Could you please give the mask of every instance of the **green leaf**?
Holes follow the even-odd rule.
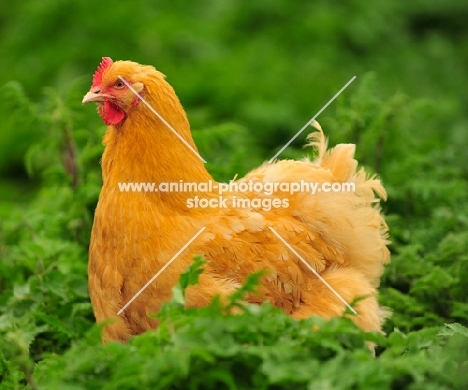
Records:
[[[179,280],[177,284],[172,290],[173,296],[172,301],[180,305],[185,305],[185,294],[186,290],[189,286],[197,284],[199,276],[203,271],[203,267],[206,262],[202,257],[198,256],[193,258],[193,263],[187,267],[187,269],[180,276]]]
[[[445,324],[444,328],[440,330],[439,335],[442,336],[452,336],[457,333],[466,337],[468,337],[468,328],[465,327],[458,323],[453,323],[451,324]]]

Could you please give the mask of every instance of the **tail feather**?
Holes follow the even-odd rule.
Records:
[[[328,144],[328,140],[317,121],[313,125],[318,131],[312,133],[308,135],[308,141],[307,145],[317,150],[318,154],[313,163],[316,165],[329,170],[335,179],[342,182],[349,181],[355,182],[363,199],[372,199],[372,202],[376,202],[375,193],[381,200],[386,200],[387,194],[379,179],[377,179],[375,175],[371,176],[362,168],[358,171],[358,161],[354,158],[355,150],[355,144],[339,144],[327,151]]]
[[[308,143],[304,146],[311,147],[317,150],[318,154],[315,160],[318,166],[322,164],[322,160],[327,151],[328,143],[328,138],[324,134],[322,129],[318,122],[314,121],[311,125],[320,131],[318,131],[311,133],[307,136]]]
[[[329,169],[335,178],[340,181],[347,181],[351,179],[356,172],[358,164],[354,158],[355,148],[355,144],[339,144],[330,150],[326,153],[323,159],[322,166],[327,169]]]
[[[354,181],[356,184],[356,188],[360,191],[359,195],[366,199],[372,199],[372,202],[377,202],[380,200],[373,197],[375,193],[380,199],[385,200],[387,199],[387,193],[380,180],[375,175],[369,176],[367,172],[362,167],[354,176]]]
[[[314,161],[315,164],[329,170],[337,180],[342,181],[350,180],[351,178],[356,172],[358,164],[354,158],[355,148],[355,144],[340,144],[327,151],[328,144],[328,140],[317,121],[313,126],[319,130],[310,134],[309,134],[307,138],[309,142],[305,145],[317,149],[318,154]]]

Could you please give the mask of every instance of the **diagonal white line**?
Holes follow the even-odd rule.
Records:
[[[198,233],[194,236],[166,263],[148,282],[133,296],[131,300],[126,303],[119,311],[116,315],[120,315],[138,296],[157,278],[186,248],[204,231],[206,227],[202,227]]]
[[[142,97],[124,78],[119,75],[119,80],[120,78],[128,88],[147,106],[165,125],[187,146],[190,150],[200,158],[203,163],[208,163],[201,156],[186,140],[182,138],[179,134],[161,115]]]
[[[289,248],[307,267],[326,285],[354,314],[357,314],[356,310],[349,305],[342,297],[342,296],[338,294],[328,282],[314,269],[294,250],[294,248],[285,241],[272,227],[269,227],[270,230]]]
[[[357,76],[353,76],[327,103],[323,106],[321,110],[298,131],[287,144],[286,144],[276,153],[274,157],[272,157],[269,161],[269,163],[272,163],[294,140],[313,122],[338,96],[353,82],[356,77]]]

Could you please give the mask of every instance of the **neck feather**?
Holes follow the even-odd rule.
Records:
[[[130,111],[127,117],[121,125],[109,126],[104,138],[105,150],[102,160],[102,164],[104,185],[116,185],[120,182],[177,182],[181,180],[189,182],[204,182],[212,179],[198,155],[188,148],[144,103],[140,103]],[[185,113],[172,88],[163,80],[158,80],[158,86],[148,85],[147,90],[143,97],[172,127],[196,152],[196,146],[191,135],[189,124]]]

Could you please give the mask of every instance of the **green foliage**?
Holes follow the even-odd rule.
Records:
[[[0,80],[0,202],[0,389],[224,389],[461,389],[467,387],[468,330],[468,198],[468,116],[465,108],[468,100],[468,38],[466,1],[452,0],[438,4],[425,0],[403,3],[397,0],[370,3],[362,0],[344,2],[236,1],[155,2],[137,0],[132,3],[29,0],[10,4],[0,10],[2,70]],[[385,335],[364,333],[344,317],[327,322],[317,317],[297,322],[268,305],[245,305],[244,296],[253,292],[260,275],[252,275],[227,303],[215,298],[209,308],[184,309],[184,290],[196,281],[204,265],[198,258],[175,286],[173,298],[157,315],[162,324],[157,330],[135,337],[127,344],[101,344],[87,292],[87,255],[94,210],[101,185],[100,161],[104,126],[92,108],[81,108],[81,98],[89,87],[91,75],[102,55],[152,64],[167,75],[188,112],[197,146],[215,180],[226,181],[243,174],[273,156],[354,74],[357,78],[344,93],[317,118],[332,144],[348,142],[357,143],[356,159],[383,180],[390,199],[383,206],[390,227],[392,262],[387,266],[380,290],[380,301],[394,312],[384,325]],[[279,158],[298,158],[314,152],[302,149],[307,129]],[[378,343],[377,357],[372,357],[366,342]]]
[[[209,306],[198,310],[186,309],[174,300],[165,305],[158,316],[161,320],[159,329],[133,338],[127,345],[115,344],[101,345],[94,331],[67,351],[64,355],[49,355],[36,366],[34,373],[39,388],[48,389],[211,389],[300,389],[315,388],[348,389],[352,388],[373,389],[378,388],[447,389],[468,384],[463,372],[468,350],[468,329],[458,324],[449,324],[437,334],[437,329],[429,328],[406,336],[398,332],[393,333],[387,338],[379,334],[366,334],[346,318],[337,318],[328,322],[320,318],[296,321],[269,305],[245,305],[237,294],[229,301],[243,311],[234,314],[225,314],[228,307],[223,307],[217,299]],[[380,342],[386,348],[377,359],[373,357],[365,342]],[[198,263],[182,277],[181,282],[186,284],[188,275],[198,275],[197,266],[202,263]],[[241,289],[252,291],[251,281]]]
[[[173,295],[172,301],[178,303],[183,306],[185,305],[185,295],[187,287],[197,284],[199,276],[203,271],[203,266],[207,262],[201,257],[195,257],[194,261],[180,277],[178,284],[174,287],[172,291]]]
[[[407,94],[410,99],[425,97],[435,100],[441,111],[437,117],[431,116],[431,127],[455,141],[455,147],[467,166],[462,146],[467,143],[467,118],[465,109],[468,96],[467,51],[466,4],[463,0],[448,0],[440,7],[427,0],[420,0],[409,3],[393,0],[370,4],[364,0],[355,0],[338,3],[322,0],[304,3],[285,0],[265,0],[261,2],[199,0],[191,2],[137,0],[130,4],[101,1],[97,4],[83,1],[47,0],[40,4],[33,0],[26,0],[2,9],[0,13],[2,71],[0,75],[0,85],[17,79],[34,99],[40,97],[44,87],[51,87],[66,95],[73,80],[79,80],[82,95],[89,88],[90,76],[102,56],[108,55],[116,59],[132,59],[142,63],[153,64],[168,77],[187,109],[194,128],[201,129],[218,126],[222,122],[234,122],[248,128],[257,143],[267,147],[266,153],[272,157],[271,149],[281,147],[354,74],[358,80],[368,71],[376,71],[383,90]],[[10,120],[11,107],[16,101],[10,94],[0,94],[0,173],[13,169],[8,163],[18,166],[31,138],[38,139],[33,127],[21,126]],[[98,120],[89,109],[81,120],[96,127]],[[418,127],[419,139],[428,139],[425,124]],[[305,134],[293,144],[299,147],[304,144]],[[354,82],[346,95],[357,86]],[[447,128],[458,130],[447,134]]]

